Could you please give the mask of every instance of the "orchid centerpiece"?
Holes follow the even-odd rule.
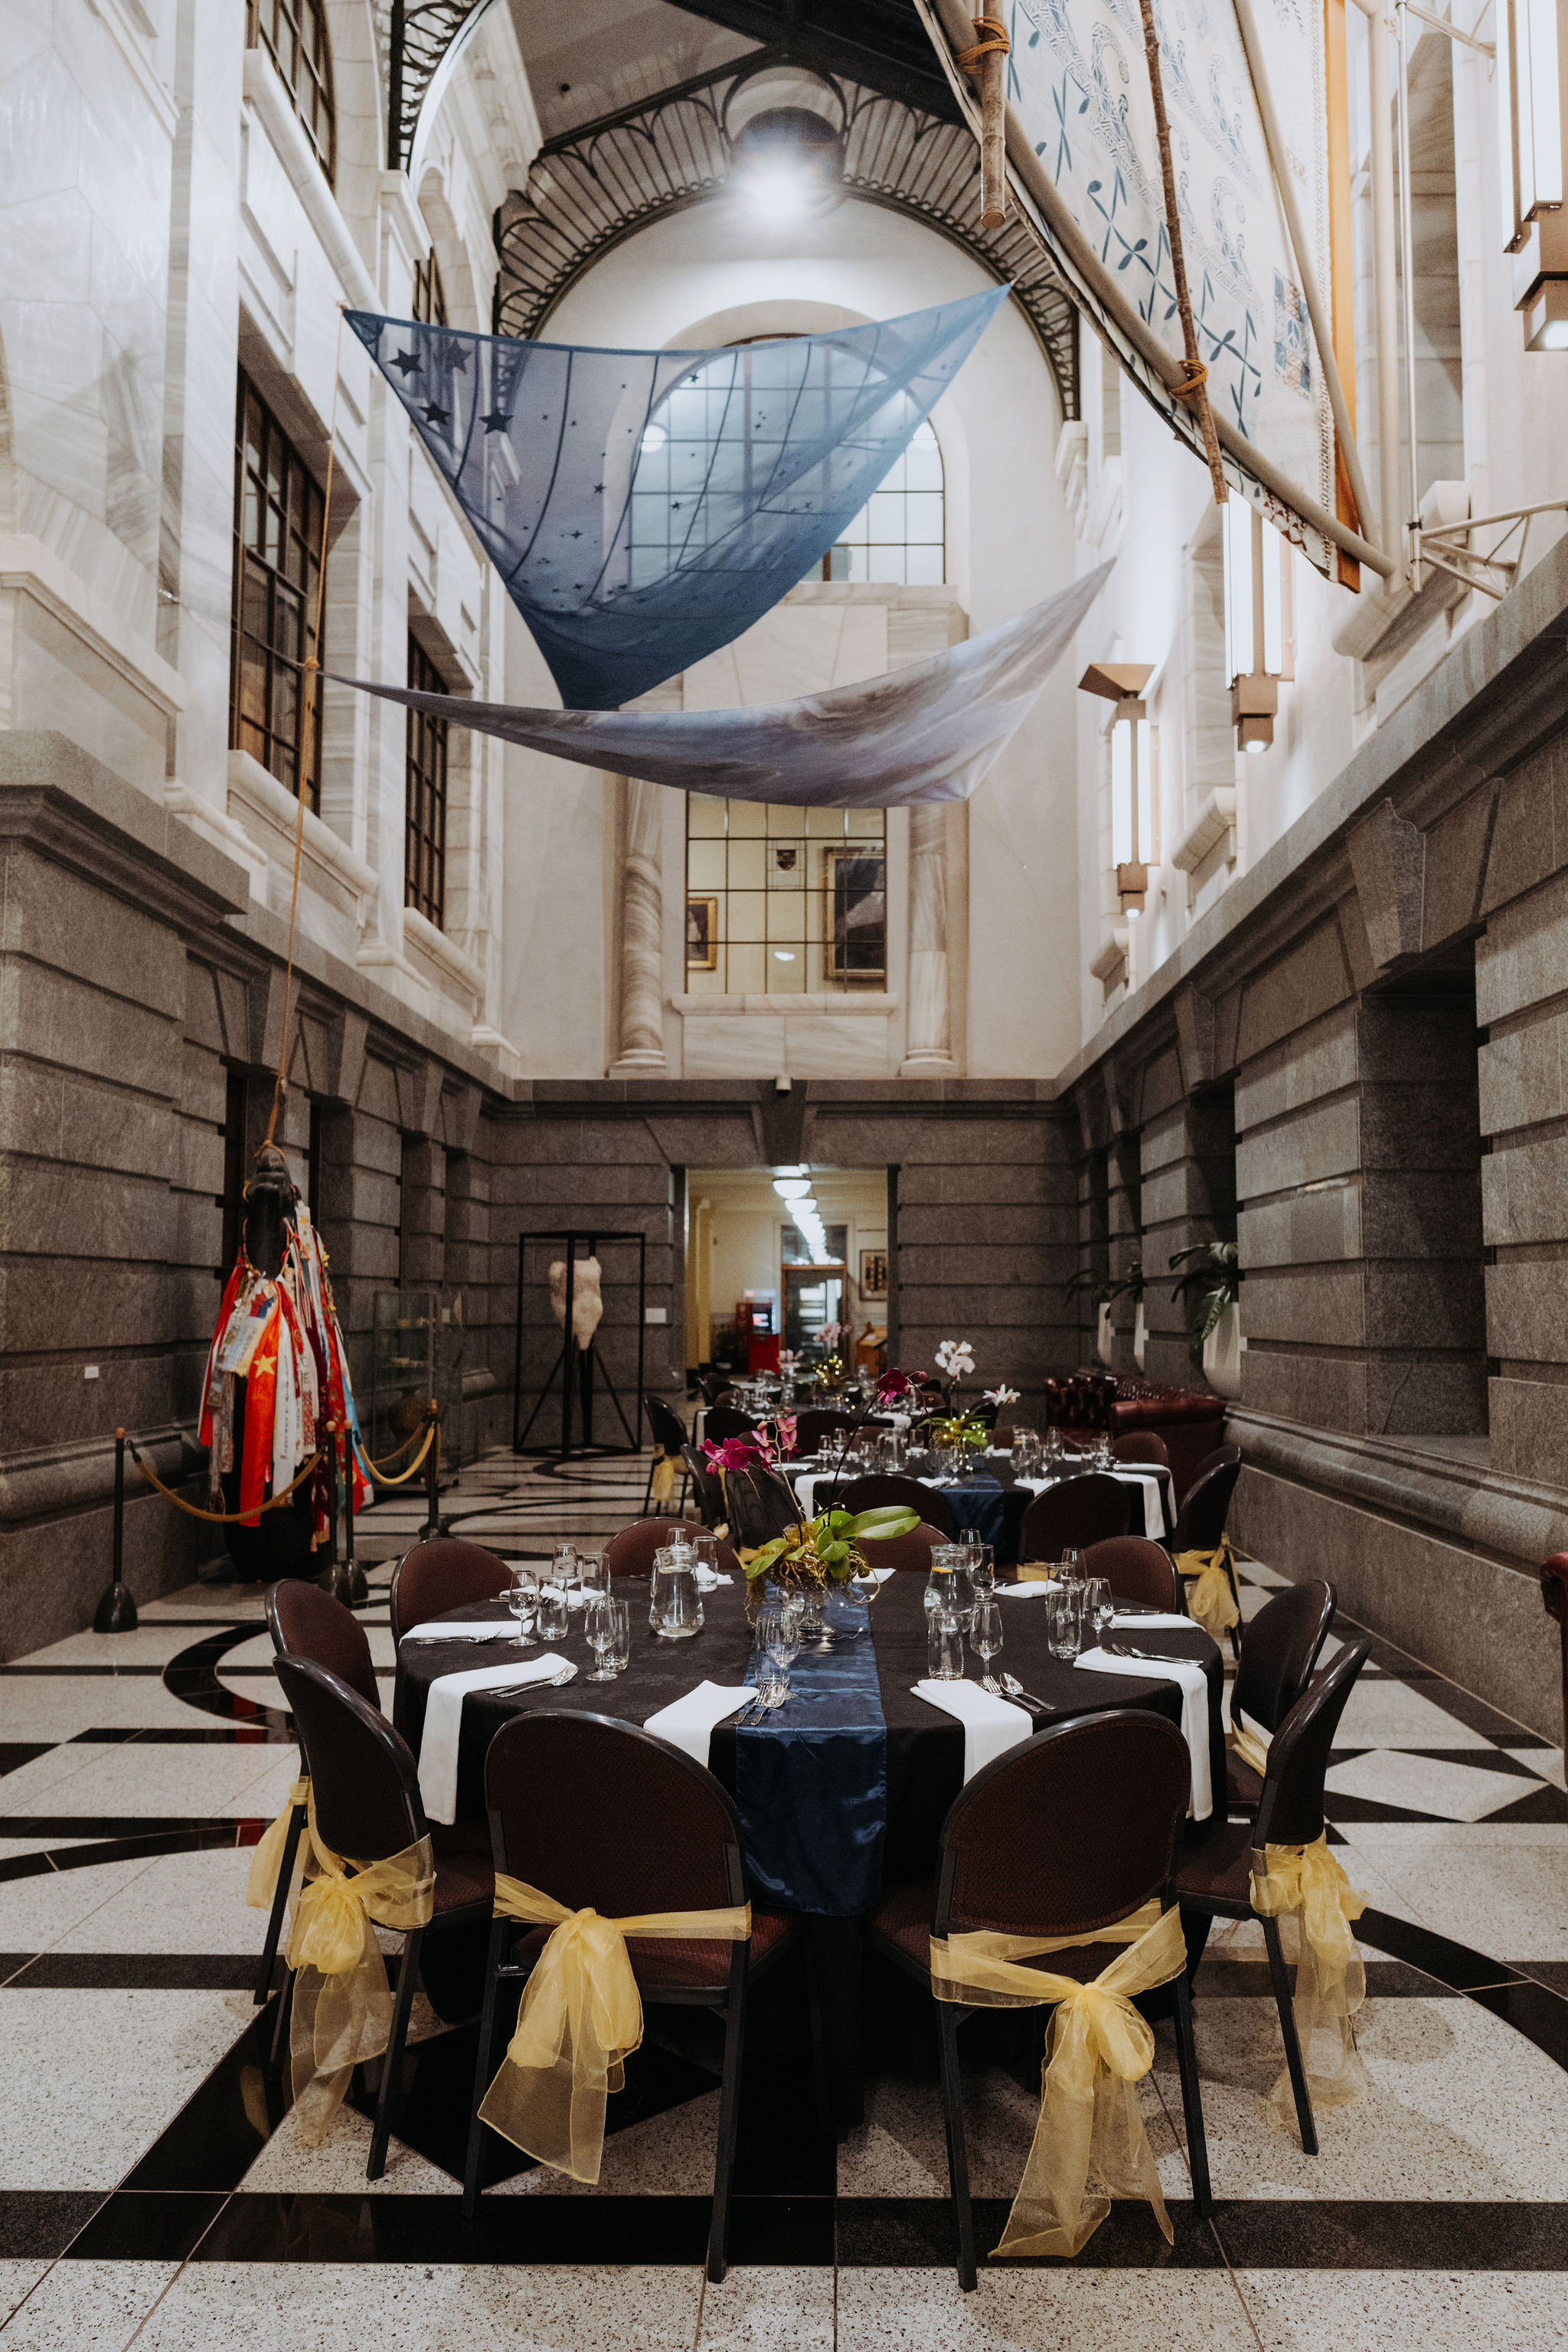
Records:
[[[820,1590],[868,1577],[871,1566],[859,1548],[912,1532],[920,1523],[917,1512],[898,1507],[884,1507],[856,1514],[834,1508],[796,1525],[761,1547],[745,1565],[750,1596],[769,1581],[794,1590]]]

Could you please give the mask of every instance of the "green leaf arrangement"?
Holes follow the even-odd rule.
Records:
[[[750,1586],[770,1578],[779,1583],[823,1585],[844,1583],[868,1567],[858,1548],[861,1543],[881,1541],[912,1532],[920,1523],[918,1514],[902,1507],[882,1507],[856,1514],[834,1508],[793,1528],[762,1546],[745,1566]]]

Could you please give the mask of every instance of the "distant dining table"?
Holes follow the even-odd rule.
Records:
[[[981,1455],[973,1469],[955,1480],[911,1472],[921,1484],[942,1496],[959,1528],[992,1544],[997,1568],[1011,1568],[1018,1562],[1018,1535],[1030,1501],[1060,1479],[1013,1475],[1009,1463],[1006,1480],[997,1476],[996,1461]],[[1176,1516],[1171,1471],[1164,1465],[1110,1465],[1110,1474],[1133,1491],[1132,1530],[1158,1541],[1174,1528]],[[826,1507],[828,1492],[861,1473],[824,1463],[784,1464],[804,1514],[808,1517]],[[1063,1471],[1062,1478],[1088,1475],[1096,1467],[1087,1457]]]
[[[870,1607],[834,1599],[841,1632],[827,1649],[805,1646],[792,1667],[790,1698],[756,1726],[735,1724],[754,1657],[742,1579],[704,1593],[705,1629],[691,1640],[663,1640],[648,1627],[645,1586],[628,1579],[616,1589],[633,1603],[630,1665],[612,1683],[593,1683],[580,1612],[557,1652],[579,1669],[564,1686],[473,1687],[541,1657],[542,1645],[476,1647],[458,1628],[498,1614],[493,1601],[450,1612],[451,1638],[428,1626],[400,1645],[394,1706],[396,1727],[420,1754],[434,1692],[445,1681],[444,1719],[460,1706],[445,1801],[426,1793],[432,1818],[482,1823],[484,1757],[496,1732],[512,1715],[542,1708],[598,1713],[641,1727],[708,1683],[735,1694],[729,1710],[691,1747],[736,1801],[753,1900],[800,1914],[811,1951],[840,2130],[858,2121],[863,2102],[859,1920],[884,1888],[931,1877],[942,1820],[976,1761],[978,1730],[916,1692],[928,1672],[924,1577],[889,1574]],[[1004,1589],[1004,1650],[994,1665],[1012,1670],[1031,1698],[997,1734],[1002,1710],[982,1694],[973,1656],[961,1704],[979,1716],[992,1740],[1026,1738],[1068,1716],[1129,1706],[1154,1710],[1184,1729],[1206,1803],[1188,1829],[1195,1838],[1224,1814],[1225,1763],[1221,1654],[1199,1626],[1154,1618],[1141,1643],[1181,1667],[1096,1657],[1094,1667],[1050,1655],[1043,1587]]]

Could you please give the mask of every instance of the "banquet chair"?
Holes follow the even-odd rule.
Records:
[[[679,1463],[681,1472],[680,1487],[675,1508],[678,1515],[683,1511],[691,1475],[684,1458],[688,1433],[682,1418],[662,1400],[645,1392],[643,1402],[658,1450],[649,1465],[643,1504],[644,1514],[652,1508],[654,1478],[661,1462]]]
[[[1219,1461],[1190,1483],[1180,1507],[1174,1530],[1164,1541],[1174,1559],[1190,1551],[1212,1552],[1224,1541],[1229,1507],[1241,1471],[1241,1456],[1236,1448],[1218,1449],[1235,1459]],[[1225,1563],[1227,1580],[1239,1614],[1239,1596],[1234,1567],[1227,1555]],[[1233,1625],[1229,1632],[1234,1654],[1239,1659],[1240,1650],[1237,1627]]]
[[[1133,1431],[1115,1439],[1111,1448],[1114,1460],[1128,1464],[1149,1464],[1169,1467],[1169,1454],[1164,1441],[1155,1432]]]
[[[871,1942],[901,1970],[930,1984],[930,1938],[983,1929],[1022,1937],[1061,1937],[1108,1927],[1169,1892],[1190,1790],[1190,1759],[1181,1731],[1164,1717],[1123,1706],[1054,1723],[976,1773],[952,1802],[941,1831],[938,1878],[887,1892],[867,1923]],[[976,2284],[976,2261],[956,2031],[973,2008],[936,2001],[951,2191],[958,2220],[960,2286],[968,2292]],[[1184,1972],[1171,1985],[1194,2202],[1200,2217],[1212,2210],[1189,1990]],[[1094,1980],[1116,1956],[1117,1946],[1085,1944],[1052,1952],[1026,1964],[1083,1982]]]
[[[274,1666],[295,1719],[303,1760],[310,1779],[317,1830],[325,1847],[360,1869],[400,1853],[431,1832],[420,1797],[416,1758],[398,1732],[342,1678],[307,1659],[279,1656]],[[407,1929],[398,1967],[390,2035],[384,2057],[365,2178],[374,2181],[384,2175],[413,1999],[426,1937],[476,1924],[488,1916],[493,1895],[493,1874],[486,1858],[459,1849],[436,1853],[433,1916],[426,1927]],[[294,1987],[291,1972],[279,1999],[269,2063],[274,2074],[280,2067]]]
[[[1233,1444],[1223,1444],[1204,1456],[1195,1464],[1188,1482],[1188,1489],[1210,1471],[1230,1464],[1241,1465],[1242,1457],[1240,1449]]]
[[[689,1540],[695,1530],[689,1521],[645,1517],[621,1529],[605,1548],[603,1557],[605,1574],[612,1581],[619,1576],[647,1580],[650,1577],[655,1551],[680,1539]],[[717,1546],[720,1571],[742,1578],[744,1572],[735,1552],[728,1543],[720,1539]]]
[[[372,1706],[382,1713],[379,1689],[364,1630],[351,1610],[310,1581],[287,1578],[271,1585],[265,1597],[266,1618],[276,1656],[302,1657],[335,1674]],[[292,1809],[254,1993],[254,2005],[262,2006],[270,1993],[275,1964],[299,1844],[307,1817],[306,1805],[298,1802]]]
[[[820,1508],[841,1508],[856,1513],[878,1507],[903,1507],[916,1511],[923,1522],[941,1530],[943,1541],[955,1540],[956,1522],[950,1507],[941,1493],[914,1478],[891,1473],[870,1473],[847,1480],[831,1492],[819,1491],[816,1498]]]
[[[394,1642],[400,1642],[411,1629],[461,1606],[497,1596],[509,1589],[510,1580],[508,1563],[484,1547],[461,1538],[437,1538],[418,1542],[395,1566],[391,1581],[389,1608]]]
[[[718,1444],[731,1438],[751,1435],[759,1424],[753,1416],[735,1407],[725,1405],[718,1405],[710,1409],[704,1419],[704,1439]]]
[[[1296,1703],[1272,1737],[1256,1819],[1228,1821],[1204,1843],[1193,1844],[1178,1867],[1174,1885],[1184,1916],[1260,1919],[1304,2154],[1315,2156],[1319,2151],[1278,1919],[1254,1913],[1251,1896],[1252,1872],[1268,1844],[1305,1846],[1324,1834],[1324,1780],[1333,1740],[1349,1697],[1371,1647],[1364,1638],[1345,1649]]]
[[[1038,1495],[1026,1509],[1020,1532],[1020,1561],[1055,1561],[1065,1549],[1083,1549],[1099,1541],[1128,1535],[1136,1490],[1105,1473],[1091,1473],[1056,1483]]]
[[[575,1911],[592,1909],[605,1918],[739,1906],[747,1901],[739,1816],[732,1800],[704,1766],[643,1729],[595,1714],[540,1710],[512,1718],[496,1734],[486,1757],[485,1785],[495,1869]],[[707,2275],[717,2282],[725,2274],[748,1986],[801,1940],[795,1916],[753,1908],[749,1943],[627,1938],[626,1948],[643,2002],[708,2008],[721,2019],[725,2034]],[[500,2012],[504,1993],[521,1991],[549,1942],[549,1929],[499,1916],[492,1923],[464,2175],[463,2210],[471,2219],[480,2194],[484,2129],[479,2112],[517,2011]],[[538,1802],[542,1787],[552,1791],[549,1805]]]
[[[869,1566],[903,1572],[930,1573],[931,1549],[951,1540],[935,1524],[923,1523],[905,1535],[864,1543],[864,1555]]]
[[[826,1407],[805,1408],[796,1414],[796,1449],[802,1455],[816,1454],[826,1439],[834,1435],[847,1433],[854,1424],[854,1416],[840,1409]]]
[[[693,1444],[689,1443],[682,1446],[682,1454],[703,1527],[710,1529],[724,1519],[724,1497],[718,1480]]]
[[[1336,1613],[1337,1595],[1333,1584],[1316,1578],[1290,1586],[1274,1595],[1242,1631],[1241,1653],[1231,1696],[1231,1721],[1238,1725],[1242,1716],[1271,1736],[1308,1688]],[[1255,1813],[1262,1794],[1262,1780],[1235,1751],[1227,1751],[1227,1800],[1233,1811]]]
[[[1145,1537],[1128,1535],[1094,1542],[1080,1552],[1079,1571],[1084,1578],[1103,1577],[1109,1581],[1113,1598],[1168,1612],[1184,1612],[1184,1601],[1168,1554],[1160,1544]]]

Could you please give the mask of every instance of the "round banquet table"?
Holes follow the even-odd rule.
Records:
[[[744,1682],[752,1644],[742,1580],[704,1594],[705,1630],[694,1639],[670,1643],[654,1635],[647,1623],[646,1582],[626,1579],[617,1590],[631,1601],[631,1655],[627,1672],[610,1683],[589,1681],[594,1661],[576,1610],[560,1653],[578,1664],[577,1678],[560,1688],[533,1687],[510,1696],[470,1692],[465,1698],[459,1735],[457,1812],[459,1822],[484,1822],[483,1765],[490,1739],[510,1716],[534,1709],[591,1712],[638,1725],[704,1680],[732,1685]],[[911,1686],[927,1674],[924,1577],[900,1572],[888,1579],[869,1612],[868,1627],[886,1732],[887,1822],[881,1876],[888,1887],[935,1874],[941,1824],[963,1782],[964,1727],[917,1696]],[[1035,1729],[1068,1717],[1135,1705],[1181,1722],[1181,1691],[1175,1684],[1144,1675],[1083,1672],[1049,1655],[1042,1601],[1003,1600],[1005,1649],[995,1665],[1011,1672],[1043,1706]],[[863,2079],[858,2002],[859,1924],[854,1917],[801,1914],[816,1967],[825,2046],[843,2130],[859,2120]],[[509,1648],[431,1639],[403,1645],[397,1666],[393,1720],[417,1755],[429,1688],[438,1676],[508,1663]],[[1212,1822],[1225,1819],[1226,1759],[1221,1706],[1224,1679],[1222,1654],[1202,1627],[1152,1630],[1148,1645],[1203,1664],[1208,1678]],[[732,1796],[736,1788],[736,1738],[787,1738],[791,1728],[788,1707],[744,1735],[728,1719],[710,1734],[709,1767]],[[495,1602],[454,1609],[450,1618],[494,1619]],[[1203,1837],[1208,1825],[1189,1822],[1188,1836]]]

